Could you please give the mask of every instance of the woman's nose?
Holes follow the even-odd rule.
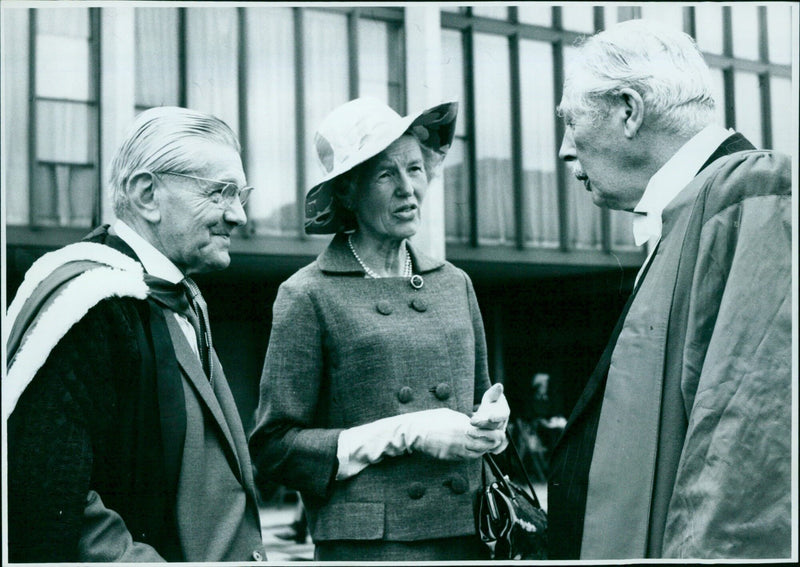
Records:
[[[414,187],[411,178],[406,173],[401,173],[399,177],[398,183],[396,191],[401,196],[406,196],[414,194]]]

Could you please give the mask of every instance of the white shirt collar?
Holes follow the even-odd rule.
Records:
[[[635,244],[639,246],[651,240],[657,241],[661,236],[662,224],[662,212],[669,204],[695,176],[700,168],[726,138],[734,134],[734,130],[726,129],[713,124],[704,128],[689,140],[651,177],[641,199],[634,209],[635,216],[633,220],[633,232]]]
[[[117,219],[114,223],[112,227],[113,232],[133,249],[148,274],[155,276],[173,283],[178,283],[186,277],[166,256],[145,239],[137,233],[128,225],[124,221]]]

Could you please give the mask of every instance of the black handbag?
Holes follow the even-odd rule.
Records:
[[[509,475],[502,472],[494,456],[485,453],[483,460],[482,475],[482,487],[476,495],[475,510],[476,529],[481,538],[492,550],[492,558],[500,560],[507,559],[542,560],[547,558],[546,550],[547,542],[547,515],[541,506],[515,447],[509,437],[509,449],[519,467],[522,476],[527,482],[530,493],[510,479]],[[486,472],[487,465],[494,479],[489,482]]]

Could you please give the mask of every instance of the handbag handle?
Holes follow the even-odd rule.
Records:
[[[541,508],[540,502],[537,496],[532,483],[525,469],[520,456],[508,432],[506,432],[508,443],[515,460],[526,482],[533,500],[537,507]],[[503,483],[507,489],[509,494],[513,494],[506,478],[494,458],[490,453],[483,454],[485,462],[487,462],[493,473],[498,481]]]

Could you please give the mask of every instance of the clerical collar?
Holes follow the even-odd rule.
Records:
[[[167,257],[150,243],[137,233],[128,225],[124,221],[117,219],[112,226],[112,231],[129,246],[134,251],[147,273],[173,283],[178,283],[186,277]]]
[[[726,138],[736,132],[713,124],[704,128],[689,140],[652,176],[639,202],[633,210],[635,214],[632,225],[635,244],[639,246],[651,240],[656,241],[661,237],[662,223],[662,212],[669,204],[695,176],[705,162]]]

